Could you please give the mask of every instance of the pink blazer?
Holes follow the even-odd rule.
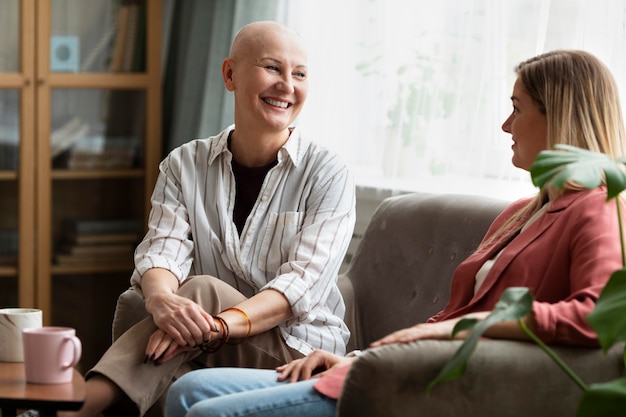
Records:
[[[591,312],[602,289],[614,271],[622,268],[617,212],[614,200],[607,202],[605,189],[597,189],[590,191],[570,192],[556,199],[537,220],[508,244],[497,259],[478,292],[474,295],[474,285],[476,273],[485,261],[493,257],[497,250],[497,242],[473,254],[458,266],[453,277],[449,304],[440,312],[428,321],[439,321],[460,316],[467,313],[492,310],[504,290],[509,287],[517,286],[530,288],[535,298],[532,311],[537,325],[536,333],[545,343],[587,346],[598,346],[597,337],[586,321],[586,316]],[[486,235],[485,240],[508,218],[530,200],[525,198],[514,203],[495,219]]]

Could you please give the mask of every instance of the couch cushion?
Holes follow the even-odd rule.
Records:
[[[477,247],[493,219],[509,204],[505,201],[481,196],[450,194],[416,193],[388,198],[383,201],[375,212],[348,269],[340,278],[340,287],[347,303],[346,321],[352,332],[349,348],[364,348],[373,341],[393,331],[425,320],[442,309],[449,299],[450,279],[457,265]]]

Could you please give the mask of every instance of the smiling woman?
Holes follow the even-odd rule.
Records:
[[[510,199],[526,195],[534,190],[527,172],[510,166],[512,141],[498,128],[510,110],[509,98],[514,80],[511,69],[525,57],[556,49],[584,49],[601,58],[615,75],[623,97],[626,87],[626,4],[611,0],[585,1],[559,0],[446,0],[435,2],[423,0],[319,0],[314,2],[290,2],[286,20],[309,40],[312,94],[298,122],[341,154],[355,173],[357,185],[420,191],[477,193]]]
[[[264,166],[273,162],[276,158],[276,151],[287,139],[290,133],[289,129],[302,110],[308,94],[309,84],[306,75],[308,60],[306,50],[301,37],[281,26],[251,38],[248,34],[253,26],[249,25],[240,31],[234,40],[230,56],[223,61],[222,70],[226,89],[234,93],[234,121],[237,128],[230,137],[230,147],[238,163],[253,167]]]
[[[316,144],[297,127],[292,126],[304,104],[309,89],[306,75],[307,55],[298,33],[273,21],[258,21],[243,26],[235,37],[230,53],[222,62],[223,85],[234,94],[234,124],[209,137],[191,140],[171,150],[161,163],[153,192],[147,233],[135,250],[135,268],[130,279],[132,287],[122,298],[139,300],[147,316],[134,323],[114,342],[93,368],[86,373],[86,400],[76,417],[91,417],[104,412],[116,415],[144,415],[164,393],[175,375],[205,362],[205,366],[245,366],[271,368],[320,348],[344,354],[349,333],[344,320],[345,307],[336,279],[353,231],[355,218],[354,185],[347,166],[332,152]]]

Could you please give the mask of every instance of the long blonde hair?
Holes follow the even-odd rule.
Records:
[[[555,144],[567,144],[592,151],[606,154],[612,158],[626,155],[626,136],[618,89],[614,79],[608,68],[598,59],[588,52],[577,50],[555,50],[531,58],[519,64],[515,69],[519,80],[538,108],[547,117],[547,141],[545,149],[553,149]],[[488,242],[483,242],[482,247],[505,236],[509,238],[517,234],[525,222],[547,202],[555,197],[554,190],[544,188],[524,207],[520,210],[492,235]],[[566,184],[566,189],[578,189],[577,184]]]

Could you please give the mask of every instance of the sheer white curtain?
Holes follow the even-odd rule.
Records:
[[[512,199],[534,192],[527,173],[511,166],[511,137],[501,131],[500,126],[511,111],[510,96],[515,77],[513,68],[519,62],[544,51],[565,48],[583,49],[594,53],[610,67],[622,91],[622,103],[626,102],[626,2],[619,0],[432,0],[291,0],[284,2],[287,23],[301,32],[310,43],[311,89],[309,101],[298,122],[319,142],[338,151],[351,167],[359,185],[391,189],[473,193]]]

